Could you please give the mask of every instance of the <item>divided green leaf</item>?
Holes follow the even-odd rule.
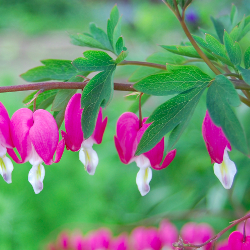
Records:
[[[250,16],[247,16],[244,20],[244,27],[238,39],[239,42],[250,30]]]
[[[36,99],[36,109],[47,109],[52,103],[58,91],[58,89],[53,89],[55,90],[48,90],[41,93],[40,93]],[[34,91],[23,100],[24,105],[25,104],[29,103],[33,99],[35,95],[38,91]],[[28,108],[32,110],[33,110],[33,103],[32,103],[28,105]]]
[[[107,50],[112,51],[113,51],[113,50],[108,37],[106,33],[101,29],[97,27],[94,23],[90,23],[89,28],[92,35],[94,39],[101,43]]]
[[[40,62],[44,64],[44,66],[39,66],[29,70],[25,73],[21,74],[21,77],[25,80],[29,82],[47,81],[52,80],[67,80],[78,73],[78,71],[74,66],[73,68],[72,64],[70,60],[68,60],[48,59],[47,60],[43,60]]]
[[[209,88],[207,94],[207,107],[210,115],[214,123],[218,126],[222,127],[223,131],[230,142],[236,149],[245,154],[249,153],[246,140],[244,132],[242,127],[238,119],[234,113],[230,105],[234,106],[238,106],[240,104],[240,100],[238,95],[232,83],[226,77],[222,75],[218,75],[213,82]]]
[[[57,126],[59,130],[63,122],[65,114],[66,106],[65,108],[59,111],[55,111],[53,114],[54,119],[55,118],[57,125]]]
[[[241,74],[242,77],[245,82],[250,85],[250,69],[245,69],[240,66],[235,67],[238,69]]]
[[[58,91],[53,101],[51,110],[54,111],[59,111],[65,108],[71,97],[75,94],[77,90],[75,89],[62,89]]]
[[[81,107],[84,108],[82,116],[82,127],[85,139],[89,138],[92,134],[94,130],[98,114],[100,107],[105,107],[112,97],[113,95],[113,74],[115,69],[115,65],[111,66],[104,71],[99,73],[92,78],[86,86],[83,91],[81,101]]]
[[[231,62],[232,62],[233,65],[240,65],[241,61],[241,51],[240,46],[238,42],[234,42],[227,32],[225,30],[224,35],[224,41],[225,47]]]
[[[246,69],[248,69],[250,66],[250,45],[246,50],[244,56],[244,64]]]
[[[79,70],[80,71],[102,71],[114,66],[115,64],[114,60],[105,52],[101,51],[97,51],[89,50],[90,51],[86,51],[83,53],[84,57],[81,57],[76,59],[72,62],[73,66]]]
[[[72,45],[73,44],[79,46],[94,48],[102,49],[104,50],[108,50],[105,46],[98,41],[94,39],[91,35],[87,34],[79,34],[81,33],[74,35],[70,35]]]
[[[172,130],[178,125],[183,122],[185,123],[191,117],[189,117],[192,113],[198,102],[203,92],[207,86],[207,83],[200,86],[192,89],[191,89],[180,94],[174,97],[158,107],[152,114],[147,121],[147,123],[152,123],[146,131],[143,136],[137,148],[136,155],[139,155],[150,150],[152,148],[161,140],[163,136]]]
[[[238,11],[235,5],[233,4],[232,3],[232,7],[230,15],[230,20],[233,27],[236,25],[238,15]]]
[[[197,51],[195,50],[193,46],[170,46],[162,45],[160,46],[168,51],[176,54],[185,56],[190,57],[197,58],[201,58]],[[212,60],[216,60],[216,58],[206,51],[202,49],[202,50],[208,58]]]
[[[115,53],[118,55],[120,53],[117,53],[116,49],[116,45],[117,41],[121,35],[121,17],[119,17],[119,12],[116,4],[111,11],[110,15],[110,19],[108,19],[107,28],[107,33],[110,43],[113,48]]]
[[[209,52],[218,59],[224,63],[230,66],[233,66],[226,53],[225,46],[218,41],[217,39],[212,36],[206,33],[205,40],[200,37],[196,36],[193,36],[195,40],[198,44]]]
[[[223,43],[223,38],[224,30],[225,28],[223,24],[219,19],[214,19],[212,16],[211,19],[213,23],[215,29],[218,37],[221,43]]]
[[[134,84],[134,88],[139,91],[151,95],[162,96],[166,95],[170,95],[183,92],[189,89],[201,86],[207,84],[211,81],[211,77],[210,77],[199,69],[197,66],[170,66],[170,70],[165,73],[160,73],[153,75],[151,75]]]
[[[193,109],[190,110],[189,114],[186,119],[186,120],[178,124],[171,132],[169,136],[168,142],[167,151],[168,152],[173,149],[174,146],[180,138],[182,134],[185,130],[189,123],[191,119],[193,114],[196,107],[197,106],[193,106]]]
[[[128,51],[122,51],[117,58],[116,57],[115,63],[118,64],[124,60],[128,55]]]

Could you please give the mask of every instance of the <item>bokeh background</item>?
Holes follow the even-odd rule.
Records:
[[[206,109],[204,96],[200,102],[188,127],[177,145],[177,157],[167,169],[160,171],[153,171],[153,178],[150,185],[152,191],[142,198],[136,186],[135,180],[138,169],[134,163],[123,165],[119,160],[113,141],[117,119],[121,114],[129,109],[133,102],[124,99],[125,93],[116,93],[113,100],[104,112],[108,119],[108,124],[102,144],[93,146],[99,157],[99,164],[94,176],[88,176],[78,158],[78,153],[65,151],[60,163],[45,167],[46,173],[43,192],[35,196],[27,177],[31,167],[29,163],[20,165],[14,164],[12,184],[8,185],[0,177],[0,250],[24,250],[45,249],[46,244],[57,237],[60,231],[78,229],[85,233],[103,226],[110,228],[115,236],[122,231],[130,232],[137,225],[157,225],[162,218],[169,218],[179,229],[187,221],[206,222],[213,226],[216,232],[223,229],[231,221],[245,214],[250,208],[250,180],[249,176],[250,160],[233,149],[229,156],[236,164],[238,170],[232,190],[225,190],[213,173],[213,169],[201,133],[201,126]],[[87,31],[89,22],[94,22],[104,30],[111,9],[116,2],[123,17],[122,33],[127,47],[130,52],[128,60],[143,60],[154,52],[163,51],[157,44],[174,45],[186,40],[184,34],[174,16],[161,1],[137,0],[116,1],[92,0],[0,0],[0,86],[26,83],[18,76],[29,69],[41,65],[40,59],[74,59],[81,56],[85,48],[71,45],[68,34]],[[216,17],[230,12],[232,1],[203,0],[205,1],[194,1],[190,10],[198,15],[197,22],[189,26],[193,33],[199,32],[197,26],[208,29],[212,26],[210,19],[211,15]],[[0,100],[8,110],[10,116],[18,109],[24,106],[22,101],[29,92],[0,93]],[[247,137],[250,138],[250,111],[243,103],[236,111],[246,131]],[[143,115],[147,116],[167,98],[151,97],[143,107]],[[136,68],[135,66],[125,66],[118,69],[115,78],[117,82],[125,82]],[[239,16],[248,15],[250,8],[249,0],[233,1],[239,10]],[[243,47],[249,46],[249,35],[241,41]],[[206,72],[211,73],[205,66]]]

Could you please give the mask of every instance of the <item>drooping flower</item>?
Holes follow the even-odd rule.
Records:
[[[11,174],[13,170],[13,165],[10,159],[6,156],[7,150],[9,148],[13,148],[14,146],[11,138],[10,131],[10,119],[7,111],[3,104],[0,101],[0,173],[5,181],[8,183],[12,183]]]
[[[159,228],[159,236],[161,240],[163,247],[164,250],[173,249],[174,249],[173,244],[174,243],[178,241],[178,231],[176,227],[170,222],[166,219],[165,219],[161,221]]]
[[[181,230],[181,236],[185,243],[200,244],[205,242],[210,239],[213,235],[214,234],[213,230],[211,226],[205,223],[198,224],[191,222],[189,222],[184,225]],[[212,243],[209,243],[204,246],[204,250],[210,250],[212,246]]]
[[[35,111],[34,113],[30,110],[26,108],[22,108],[15,112],[12,117],[10,125],[11,135],[14,144],[21,157],[21,161],[17,156],[13,149],[8,149],[9,154],[15,162],[19,163],[23,163],[28,161],[33,165],[28,175],[28,181],[32,184],[35,194],[39,193],[43,188],[43,181],[45,174],[45,170],[42,164],[43,162],[48,165],[54,163],[59,162],[63,153],[65,145],[64,144],[64,140],[61,140],[58,144],[59,138],[59,134],[56,122],[52,115],[48,111],[40,109]],[[55,161],[52,159],[56,151]]]
[[[110,244],[112,236],[112,234],[110,230],[106,228],[101,228],[97,230],[93,232],[92,232],[88,235],[88,239],[90,250],[97,250],[101,249],[105,250],[109,249]]]
[[[101,144],[103,136],[107,123],[107,117],[102,121],[102,109],[99,111],[96,124],[95,129],[93,133],[89,138],[85,140],[84,137],[81,124],[81,119],[83,110],[81,107],[81,94],[77,93],[71,98],[67,106],[65,113],[65,125],[66,133],[63,131],[61,131],[63,137],[65,141],[66,147],[68,150],[75,151],[79,151],[79,158],[85,167],[86,171],[91,175],[94,175],[96,168],[98,164],[98,157],[96,151],[92,149],[93,144]]]
[[[140,129],[139,121],[138,117],[134,113],[126,112],[120,116],[117,123],[116,134],[117,134],[114,138],[116,148],[121,161],[125,164],[128,164],[135,161],[137,165],[140,169],[137,175],[136,180],[137,185],[140,192],[142,196],[146,195],[150,190],[149,182],[151,181],[152,177],[152,171],[150,167],[156,170],[160,170],[167,167],[171,163],[174,158],[176,154],[176,150],[173,150],[168,153],[163,162],[162,165],[160,165],[163,158],[164,150],[164,138],[162,138],[160,142],[156,144],[154,148],[138,156],[135,156],[136,149],[143,135],[146,130],[150,125],[145,123],[148,118],[144,118],[142,122],[142,126]]]
[[[245,239],[242,233],[237,231],[233,231],[229,236],[228,241],[228,245],[230,250],[249,250],[250,248],[250,236],[246,236]]]
[[[231,161],[228,155],[228,151],[231,151],[231,147],[230,143],[223,132],[221,127],[216,126],[213,122],[207,110],[202,126],[202,132],[206,147],[210,156],[212,164],[214,162],[214,172],[217,177],[220,181],[225,189],[230,189],[232,185],[234,177],[237,171],[236,167],[233,161]]]
[[[112,238],[110,243],[109,250],[129,250],[129,241],[128,237],[126,233],[123,233],[121,234],[117,237],[116,238]]]

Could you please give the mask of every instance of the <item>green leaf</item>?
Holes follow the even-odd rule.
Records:
[[[51,105],[58,91],[58,89],[53,89],[55,90],[48,90],[41,93],[40,93],[36,99],[36,109],[45,109]],[[35,95],[38,91],[34,91],[36,92],[33,92],[24,99],[23,102],[25,104],[29,103],[34,97]],[[33,110],[33,103],[32,103],[28,105],[28,108],[32,110]]]
[[[217,39],[212,36],[208,34],[207,33],[204,40],[200,37],[193,35],[193,37],[198,44],[209,52],[218,59],[224,63],[230,66],[232,66],[232,64],[227,55],[226,52],[224,45],[220,43]]]
[[[66,106],[65,108],[59,111],[57,111],[53,113],[53,117],[55,118],[57,125],[57,126],[59,130],[63,122],[65,114]]]
[[[29,70],[25,73],[21,74],[21,77],[25,80],[29,82],[47,81],[52,80],[67,80],[73,76],[77,74],[78,70],[74,67],[73,68],[72,64],[70,60],[67,60],[48,59],[46,59],[48,60],[42,60],[41,63],[45,65],[43,66],[39,66]]]
[[[244,64],[246,69],[248,69],[250,66],[250,45],[246,50],[244,56]]]
[[[60,111],[66,108],[67,105],[72,96],[77,92],[77,89],[62,89],[57,92],[57,93],[52,104],[51,112],[52,111]],[[79,76],[74,76],[67,81],[70,82],[83,82],[84,78]],[[82,72],[78,74],[85,77],[92,72]]]
[[[243,18],[239,24],[233,28],[234,29],[230,32],[230,36],[233,40],[234,41],[238,41],[241,34],[243,30],[245,23],[245,17],[243,17]]]
[[[172,10],[175,10],[175,6],[173,0],[166,0],[167,3]]]
[[[240,66],[235,67],[238,69],[241,74],[242,77],[245,82],[250,85],[250,69],[244,69]]]
[[[182,134],[188,125],[191,119],[193,114],[196,107],[195,105],[192,110],[190,110],[189,114],[186,119],[186,120],[178,124],[172,131],[169,136],[168,142],[167,151],[168,152],[173,149],[174,146],[180,138]]]
[[[113,50],[108,37],[106,33],[101,29],[97,27],[94,23],[90,23],[89,28],[92,35],[94,39],[101,43],[107,50],[112,51],[113,51]]]
[[[210,115],[214,123],[218,126],[222,127],[223,131],[230,142],[236,149],[245,154],[248,154],[248,149],[246,139],[241,125],[233,111],[230,105],[234,106],[238,106],[240,104],[240,100],[238,95],[232,83],[226,77],[222,75],[218,75],[213,82],[209,88],[207,94],[207,107]]]
[[[128,55],[128,51],[122,51],[115,61],[116,64],[118,64],[124,60]]]
[[[211,78],[206,74],[201,71],[198,67],[194,66],[180,66],[174,67],[169,65],[170,67],[170,72],[165,73],[161,73],[149,76],[136,83],[133,87],[137,90],[146,94],[159,96],[170,95],[183,92],[194,87],[198,87],[202,85],[207,84],[211,81]]]
[[[184,92],[176,96],[159,106],[152,114],[147,121],[147,123],[153,123],[149,127],[145,132],[137,148],[136,155],[139,155],[150,150],[162,139],[165,134],[169,132],[173,129],[179,124],[186,121],[189,117],[190,113],[192,113],[198,102],[203,92],[207,86],[207,83],[201,86]]]
[[[240,46],[238,42],[234,42],[227,32],[225,30],[224,35],[224,42],[226,50],[229,56],[230,60],[233,64],[234,65],[239,65],[241,62],[241,51]]]
[[[163,51],[165,52],[158,52],[154,53],[151,55],[147,57],[146,61],[149,62],[157,63],[159,64],[166,65],[166,63],[171,64],[181,64],[185,62],[186,60],[186,58],[182,57],[183,56],[173,54],[166,51],[167,52]]]
[[[111,11],[110,18],[109,20],[108,18],[107,28],[107,32],[110,43],[114,49],[115,51],[117,41],[118,39],[121,35],[121,18],[119,18],[119,12],[116,4]]]
[[[73,66],[77,68],[80,71],[101,71],[106,70],[114,65],[115,65],[115,63],[113,59],[105,52],[101,51],[96,51],[88,50],[90,51],[86,51],[83,53],[84,57],[81,57],[76,59],[72,62]]]
[[[119,55],[120,55],[121,51],[122,52],[124,45],[123,37],[119,37],[119,38],[116,43],[115,50],[116,54]]]
[[[249,16],[245,18],[244,21],[244,27],[238,39],[239,42],[250,30],[250,16]]]
[[[60,90],[59,90],[54,99],[51,110],[54,111],[59,111],[65,108],[65,107],[69,101],[71,97],[75,94],[77,90],[73,89],[62,89]]]
[[[225,28],[223,24],[220,20],[216,19],[215,20],[212,16],[211,19],[213,23],[215,29],[219,39],[222,44],[223,42],[223,38],[224,30]]]
[[[162,45],[160,46],[168,51],[176,54],[185,56],[195,58],[201,58],[197,51],[195,50],[193,46],[168,46]],[[216,60],[216,58],[209,53],[204,50],[202,50],[208,58],[212,60]]]
[[[105,46],[96,40],[91,36],[87,34],[79,34],[81,33],[74,35],[70,35],[72,45],[73,44],[79,46],[94,48],[103,49],[103,50],[107,50],[106,46]]]
[[[230,15],[230,20],[233,28],[235,26],[237,21],[238,11],[235,5],[233,4],[232,3],[232,7]]]
[[[99,73],[93,77],[85,87],[82,94],[81,101],[81,106],[84,110],[82,116],[82,127],[85,139],[89,138],[92,134],[94,130],[98,113],[100,107],[105,107],[112,97],[113,93],[113,74],[115,69],[115,65],[113,65],[105,71]]]

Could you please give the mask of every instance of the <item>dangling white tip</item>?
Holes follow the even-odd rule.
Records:
[[[214,166],[214,172],[217,177],[220,181],[225,189],[230,189],[232,186],[235,174],[236,174],[237,170],[234,162],[230,160],[230,159],[228,155],[228,150],[229,149],[225,148],[223,157],[223,161],[221,164],[215,163]]]
[[[12,179],[11,176],[13,169],[13,164],[9,158],[4,155],[4,156],[0,158],[0,173],[3,177],[3,178],[8,184],[12,183]]]
[[[45,170],[43,165],[41,164],[37,165],[33,165],[30,171],[29,172],[28,176],[28,180],[31,184],[33,187],[35,193],[37,194],[41,192],[43,188],[43,182],[45,175]]]
[[[150,167],[146,167],[148,168],[140,168],[139,172],[137,174],[136,179],[136,183],[140,192],[142,196],[145,196],[150,190],[149,182],[151,181],[152,177],[152,171]]]
[[[85,169],[90,175],[94,175],[95,171],[99,161],[98,159],[98,155],[97,155],[96,151],[93,150],[92,147],[82,147],[79,152],[79,159],[83,164],[85,168]]]

